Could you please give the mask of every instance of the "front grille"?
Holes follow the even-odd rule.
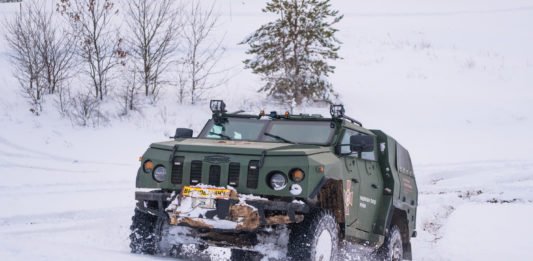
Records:
[[[181,184],[183,180],[183,171],[184,157],[175,157],[172,164],[171,181],[174,184]]]
[[[191,185],[195,185],[201,183],[202,179],[202,161],[196,160],[195,160],[191,162],[190,182]]]
[[[208,184],[214,186],[218,186],[220,185],[221,167],[218,165],[211,165],[209,171],[209,180]]]
[[[238,187],[239,183],[240,169],[240,163],[237,163],[233,162],[229,164],[228,179],[228,185],[235,187]]]
[[[258,185],[259,177],[259,169],[258,164],[259,166],[259,161],[255,160],[249,162],[248,170],[247,183],[247,187],[253,189],[257,189]]]

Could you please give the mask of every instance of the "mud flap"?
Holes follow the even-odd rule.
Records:
[[[404,252],[403,256],[404,260],[412,260],[412,252],[411,243],[409,242],[405,244],[404,243],[403,250],[404,248]]]

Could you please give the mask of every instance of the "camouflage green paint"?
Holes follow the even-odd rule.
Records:
[[[239,183],[236,188],[239,193],[270,197],[280,197],[307,200],[320,188],[321,181],[330,179],[343,181],[345,203],[349,210],[346,216],[345,231],[348,239],[362,240],[377,243],[383,242],[384,236],[395,210],[403,211],[407,216],[410,236],[412,235],[416,225],[417,189],[414,174],[401,172],[397,167],[396,160],[397,142],[380,130],[369,130],[347,121],[327,119],[320,117],[296,117],[292,120],[321,121],[331,121],[334,125],[335,130],[331,146],[299,145],[275,142],[258,142],[191,138],[155,143],[143,154],[143,161],[151,160],[155,166],[164,166],[167,171],[167,180],[160,183],[153,180],[152,173],[143,172],[142,161],[137,176],[136,187],[174,191],[179,191],[182,186],[190,184],[191,161],[202,161],[202,184],[208,184],[209,164],[205,160],[207,156],[227,156],[227,161],[216,164],[221,166],[220,186],[228,186],[228,174],[229,162],[240,163]],[[375,153],[376,160],[365,160],[353,155],[337,155],[336,146],[341,142],[342,136],[347,129],[375,137],[376,144]],[[267,176],[274,171],[280,171],[288,175],[292,168],[299,168],[305,172],[305,179],[299,183],[303,190],[299,196],[293,196],[290,192],[291,185],[296,183],[289,179],[287,187],[279,191],[275,191],[268,185]],[[259,181],[257,189],[247,188],[248,163],[253,160],[260,160],[264,157],[264,163],[259,172]],[[170,160],[173,155],[184,157],[182,184],[171,184],[170,179],[172,168]],[[324,167],[324,173],[320,173],[319,168]],[[248,116],[238,115],[241,119]]]

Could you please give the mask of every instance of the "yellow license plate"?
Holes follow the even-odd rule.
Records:
[[[203,198],[228,199],[230,196],[231,191],[229,189],[217,188],[205,188],[195,187],[185,186],[182,191],[182,197]]]

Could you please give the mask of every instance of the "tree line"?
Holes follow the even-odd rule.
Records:
[[[214,5],[207,6],[199,0],[177,2],[170,0],[131,0],[120,6],[113,0],[57,0],[52,7],[47,1],[32,0],[20,4],[20,10],[13,19],[3,22],[7,31],[5,37],[11,49],[10,54],[14,75],[18,81],[21,92],[31,105],[31,112],[38,116],[43,110],[43,103],[47,97],[52,97],[62,115],[83,126],[97,125],[108,120],[102,108],[103,102],[107,100],[117,101],[121,106],[121,115],[126,115],[131,111],[140,110],[145,103],[156,105],[165,88],[175,88],[177,95],[176,103],[195,104],[208,94],[210,90],[224,84],[228,80],[216,69],[225,51],[221,39],[214,36],[220,19],[214,11]],[[336,69],[328,62],[338,59],[339,41],[334,37],[337,30],[332,27],[343,18],[337,11],[331,10],[330,0],[270,0],[262,12],[276,14],[278,19],[262,26],[239,44],[250,46],[247,53],[250,57],[244,61],[245,67],[260,75],[264,85],[258,90],[274,100],[292,108],[305,102],[328,101],[337,96],[327,78]],[[72,87],[73,83],[83,83],[82,86]]]

